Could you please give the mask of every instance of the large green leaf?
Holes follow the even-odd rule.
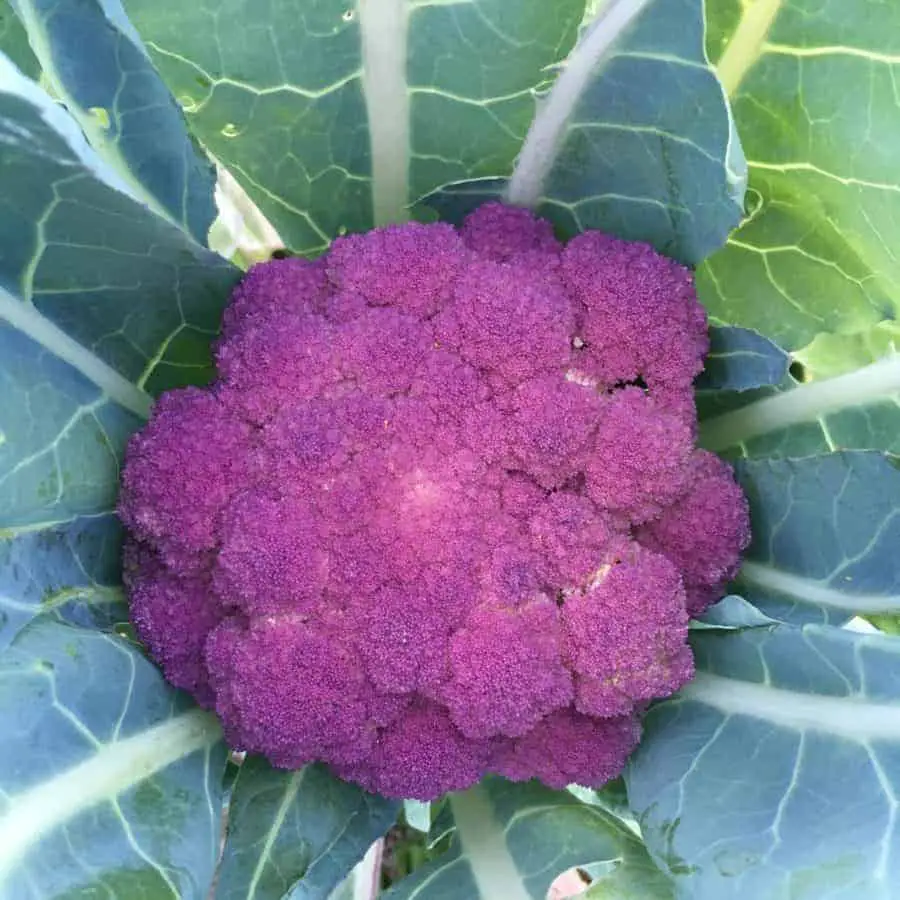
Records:
[[[731,98],[750,170],[749,217],[724,248],[701,268],[698,278],[704,299],[713,314],[724,321],[755,328],[791,349],[803,346],[819,331],[862,331],[880,320],[894,318],[900,309],[900,259],[894,249],[900,205],[896,160],[900,143],[896,68],[900,46],[900,5],[873,0],[849,0],[824,3],[819,0],[756,0],[752,3],[710,2],[710,45]]]
[[[794,459],[743,459],[736,464],[736,474],[750,501],[754,537],[738,577],[739,591],[764,611],[778,618],[807,619],[820,616],[823,610],[842,616],[900,611],[900,517],[900,472],[894,459],[873,451],[857,451]]]
[[[41,597],[89,588],[91,566],[78,577],[63,545],[86,536],[78,517],[98,517],[94,522],[113,544],[119,536],[110,517],[117,493],[119,460],[125,441],[150,410],[151,392],[206,378],[209,367],[209,339],[216,331],[223,302],[237,271],[121,191],[122,182],[87,146],[76,124],[44,93],[0,57],[0,140],[5,148],[0,183],[0,382],[4,402],[0,407],[0,537],[4,555],[16,561],[3,581],[3,612],[22,622]],[[112,587],[108,569],[96,583]],[[29,566],[22,557],[25,552],[34,555]]]
[[[107,896],[145,900],[206,898],[218,852],[224,748],[214,719],[171,690],[134,645],[110,633],[125,611],[117,585],[119,530],[113,515],[122,445],[149,412],[152,391],[204,377],[210,362],[207,344],[236,271],[128,195],[126,183],[89,148],[76,124],[61,107],[0,56],[0,207],[0,563],[0,742],[5,763],[0,769],[0,897],[9,900]]]
[[[204,244],[216,213],[214,197],[215,175],[213,166],[187,133],[182,112],[154,69],[139,38],[125,17],[118,0],[9,0],[17,12],[50,86],[78,121],[101,156],[118,173],[132,195],[165,218],[187,230]]]
[[[453,840],[449,850],[432,863],[422,866],[383,896],[392,900],[544,900],[555,877],[574,866],[604,864],[590,895],[607,900],[668,900],[669,888],[639,840],[627,826],[599,806],[583,803],[567,792],[552,791],[536,783],[513,784],[492,776],[467,792],[449,795],[450,818],[435,823],[435,837],[452,830]]]
[[[119,0],[11,0],[27,31],[30,42],[55,93],[75,115],[96,150],[119,173],[133,195],[162,216],[186,229],[203,244],[216,214],[214,198],[215,174],[212,164],[189,138],[181,110],[155,71],[139,39],[123,15]]]
[[[212,716],[190,706],[165,684],[159,671],[128,643],[100,632],[40,620],[27,627],[0,656],[0,795],[0,896],[5,900],[106,897],[127,900],[206,900],[218,855],[222,804],[221,777],[226,758],[219,727]]]
[[[491,177],[448,185],[425,199],[425,204],[447,220],[457,222],[480,203],[503,196],[512,202],[532,206],[554,222],[560,234],[569,238],[587,228],[597,228],[623,238],[649,242],[663,253],[695,265],[723,244],[729,231],[740,221],[746,176],[741,148],[723,91],[705,56],[703,0],[610,0],[600,6],[596,19],[589,24],[549,93],[542,100],[510,179]]]
[[[896,689],[900,678],[900,640],[830,627],[781,625],[759,628],[704,630],[693,635],[699,675],[674,699],[654,706],[646,718],[646,734],[626,773],[629,796],[655,860],[672,877],[677,897],[693,900],[860,900],[894,900],[900,878],[900,839],[896,819],[900,772],[900,709]]]
[[[313,765],[292,773],[271,768],[262,758],[249,757],[243,764],[232,791],[227,835],[215,900],[280,900],[289,896],[293,900],[325,900],[365,853],[369,846],[394,823],[400,804],[370,795],[353,785],[338,781],[324,766]]]
[[[534,90],[545,83],[548,71],[571,47],[584,10],[584,0],[473,0],[463,3],[392,0],[314,0],[301,4],[288,0],[227,0],[212,7],[175,0],[126,0],[126,7],[159,68],[187,114],[194,131],[237,178],[291,247],[304,253],[319,250],[340,230],[365,230],[374,224],[407,217],[407,205],[443,184],[469,177],[508,173],[534,114]]]
[[[550,93],[542,102],[506,191],[511,201],[535,205],[569,237],[587,228],[599,228],[626,239],[647,241],[669,256],[695,264],[720,247],[741,216],[745,182],[744,158],[722,89],[706,58],[703,0],[608,0],[583,35]]]

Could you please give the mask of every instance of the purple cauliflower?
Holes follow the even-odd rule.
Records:
[[[216,349],[218,378],[210,387],[175,390],[159,399],[149,425],[129,443],[119,509],[128,532],[124,573],[136,631],[169,680],[218,714],[230,744],[288,769],[323,760],[340,776],[387,796],[427,799],[470,786],[490,771],[512,779],[598,786],[617,775],[640,737],[640,714],[653,699],[669,696],[693,676],[687,621],[721,597],[750,535],[746,502],[726,463],[697,448],[692,384],[707,350],[707,324],[688,270],[643,245],[588,232],[562,246],[548,224],[522,209],[491,203],[473,212],[459,231],[446,224],[390,226],[338,239],[320,260],[279,259],[256,265],[235,289]]]

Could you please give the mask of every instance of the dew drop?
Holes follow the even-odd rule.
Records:
[[[348,9],[343,12],[341,17],[344,22],[352,22],[355,18],[355,9]]]
[[[178,98],[178,103],[186,113],[192,113],[196,111],[199,105],[195,99],[187,95],[183,95]]]
[[[239,134],[239,130],[237,126],[233,123],[227,123],[221,130],[221,134],[225,137],[231,138],[235,137]]]

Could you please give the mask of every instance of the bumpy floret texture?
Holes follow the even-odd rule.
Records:
[[[218,713],[230,743],[288,769],[323,760],[340,775],[384,795],[427,799],[468,786],[490,771],[512,779],[598,786],[619,773],[640,735],[640,713],[651,700],[672,694],[693,675],[687,622],[722,595],[748,540],[747,506],[727,464],[697,449],[692,383],[707,351],[706,321],[689,271],[642,245],[588,232],[564,245],[530,212],[493,203],[476,210],[459,230],[445,224],[391,226],[338,239],[320,260],[279,259],[253,267],[233,293],[216,348],[218,377],[209,387],[175,390],[159,399],[149,425],[129,443],[119,511],[129,533],[124,569],[135,629],[170,681]]]

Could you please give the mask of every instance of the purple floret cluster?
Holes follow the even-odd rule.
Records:
[[[428,799],[470,786],[488,772],[554,786],[601,785],[619,773],[639,738],[639,716],[651,700],[670,695],[693,676],[687,621],[722,596],[749,538],[747,506],[727,464],[695,446],[697,428],[692,386],[708,348],[706,319],[688,270],[643,245],[589,231],[562,246],[547,223],[523,210],[493,203],[475,210],[462,226],[410,223],[339,238],[320,260],[278,259],[253,267],[233,293],[216,350],[218,378],[210,387],[178,389],[160,397],[148,426],[130,440],[119,509],[129,532],[124,571],[136,631],[169,680],[218,714],[230,744],[288,769],[323,760],[340,776],[386,796]]]

